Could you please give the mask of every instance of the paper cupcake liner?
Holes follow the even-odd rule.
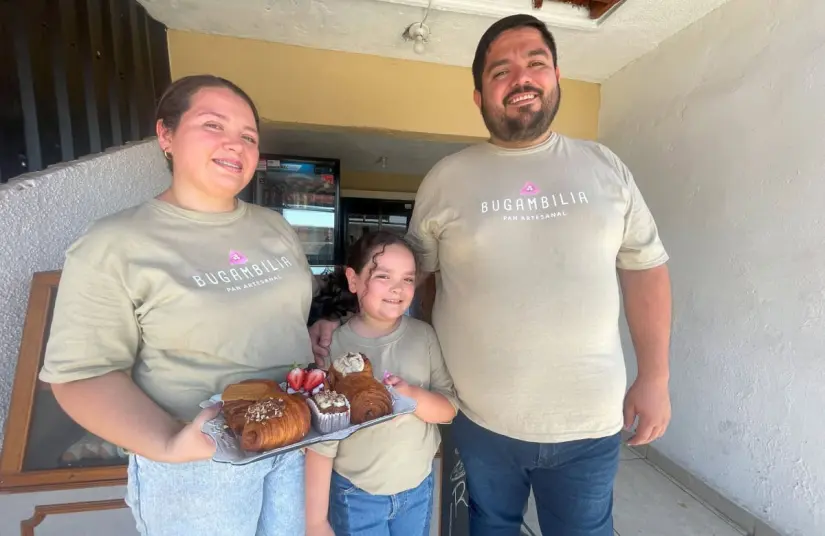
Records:
[[[350,424],[350,407],[348,399],[346,402],[347,411],[339,413],[322,413],[312,398],[308,398],[307,401],[311,410],[312,418],[312,424],[319,433],[324,434],[329,434],[347,428]]]

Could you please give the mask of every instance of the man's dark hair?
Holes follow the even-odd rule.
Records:
[[[533,16],[525,14],[517,14],[500,19],[488,28],[481,38],[478,44],[472,66],[472,72],[476,91],[481,91],[483,74],[488,50],[493,41],[502,33],[509,30],[521,28],[534,28],[540,32],[551,53],[554,65],[558,67],[557,49],[553,35],[542,21]]]

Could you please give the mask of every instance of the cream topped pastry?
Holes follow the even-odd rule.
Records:
[[[346,397],[334,391],[324,391],[315,395],[313,399],[321,412],[327,413],[345,411],[347,407],[347,402]]]
[[[347,374],[356,373],[364,371],[365,364],[364,359],[364,355],[360,353],[347,352],[345,355],[334,360],[333,366],[342,376],[346,376]]]

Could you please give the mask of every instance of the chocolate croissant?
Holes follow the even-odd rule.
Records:
[[[335,381],[335,391],[345,396],[350,403],[351,416],[349,421],[353,424],[359,424],[391,414],[393,410],[391,395],[384,385],[370,375],[360,374],[350,374]]]
[[[252,403],[263,398],[269,398],[277,396],[283,392],[279,385],[274,381],[261,379],[251,379],[228,385],[224,390],[221,396],[223,404],[222,410],[226,424],[236,435],[240,436],[246,423],[246,411]]]
[[[364,354],[360,353],[348,352],[348,353],[333,360],[328,372],[329,383],[334,390],[336,383],[345,377],[353,375],[361,375],[373,377],[373,369],[370,361]],[[353,370],[358,368],[362,370]]]
[[[311,420],[309,407],[301,396],[284,393],[272,398],[266,398],[255,402],[248,406],[245,413],[245,422],[240,437],[241,448],[247,451],[260,452],[274,449],[293,444],[303,439],[310,432]]]
[[[221,398],[224,403],[228,402],[241,400],[246,401],[253,401],[284,392],[276,382],[271,380],[257,379],[251,379],[228,385],[222,393]]]

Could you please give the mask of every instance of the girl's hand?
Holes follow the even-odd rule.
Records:
[[[383,379],[384,384],[392,387],[400,394],[404,396],[411,396],[412,388],[406,381],[399,377],[387,371],[385,371]]]
[[[214,417],[220,412],[222,404],[218,403],[201,411],[192,422],[186,425],[168,440],[163,459],[158,461],[169,463],[180,463],[207,460],[213,456],[216,450],[216,445],[210,437],[201,431],[203,424]]]

